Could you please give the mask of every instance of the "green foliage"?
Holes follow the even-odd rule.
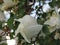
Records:
[[[0,22],[0,29],[2,29],[2,22]]]
[[[15,31],[18,27],[20,23],[20,22],[15,21],[14,29]]]
[[[53,1],[48,4],[52,7],[53,7],[57,5],[60,7],[60,0],[55,1],[57,0],[55,0],[51,0]]]
[[[9,29],[13,29],[14,33],[13,31],[10,35],[10,38],[13,39],[14,37],[13,36],[15,33],[15,31],[20,23],[21,22],[14,21],[15,18],[17,18],[16,15],[15,16],[12,12],[11,15],[10,19],[7,21],[7,22]]]
[[[8,23],[8,27],[11,29],[15,28],[14,27],[13,22],[14,21],[13,18],[10,18],[7,23]]]
[[[56,40],[52,38],[48,35],[44,38],[45,37],[41,37],[38,39],[38,43],[41,45],[60,45],[59,41],[60,43],[60,40]]]
[[[12,12],[11,14],[11,17],[10,18],[7,22],[10,29],[12,29],[16,30],[18,26],[20,23],[16,21],[13,20],[17,18],[16,15],[15,16]]]
[[[0,43],[2,40],[2,36],[0,36]]]
[[[50,34],[49,30],[49,26],[48,25],[44,25],[42,29],[42,30],[46,35]]]
[[[17,10],[16,14],[11,13],[11,17],[10,18],[7,22],[8,25],[10,29],[14,29],[14,30],[18,27],[16,25],[14,26],[13,22],[14,24],[14,19],[23,17],[25,14],[24,6],[25,2],[25,0],[20,0],[17,6],[18,6],[18,12]],[[17,23],[17,25],[18,25],[18,24]]]
[[[1,45],[8,45],[5,43],[1,43],[3,44],[0,44]]]
[[[38,17],[37,19],[37,23],[43,25],[45,20],[42,18]]]
[[[27,0],[20,0],[19,4],[17,5],[18,7],[18,12],[17,10],[18,18],[19,18],[23,17],[25,14],[24,6],[26,1]]]
[[[21,35],[20,33],[17,34],[18,40],[24,39]]]
[[[42,24],[43,25],[45,21],[48,20],[49,17],[48,16],[51,15],[49,13],[38,14],[40,16],[37,19],[38,24]],[[41,17],[40,17],[41,16]],[[47,18],[48,17],[48,18]]]
[[[30,43],[24,42],[26,43],[21,44],[24,45],[33,45]]]

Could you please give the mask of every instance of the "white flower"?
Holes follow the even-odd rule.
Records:
[[[59,7],[58,12],[60,12],[60,8]]]
[[[31,12],[30,16],[32,16],[32,17],[37,19],[38,17],[37,13],[36,15],[36,10],[35,10]]]
[[[42,25],[38,25],[36,19],[28,15],[24,16],[23,18],[16,20],[20,22],[21,22],[18,27],[16,31],[15,30],[15,35],[17,35],[18,33],[22,33],[21,34],[28,43],[30,43],[32,38],[35,38],[39,32],[42,28]]]
[[[7,40],[7,45],[16,45],[16,43],[15,39],[10,39],[12,40]]]
[[[10,17],[10,11],[4,11],[5,20],[6,20],[7,22]]]
[[[48,11],[52,8],[48,5],[50,4],[44,4],[43,7],[43,12],[50,12]]]
[[[51,0],[46,0],[45,3],[49,3],[53,1]]]
[[[7,1],[9,0],[2,0],[5,2],[3,3],[12,2],[12,0]]]
[[[59,22],[59,16],[54,12],[52,16],[51,15],[50,19],[47,20],[44,24],[45,24],[49,25],[51,29],[50,32],[52,32],[58,28],[59,28],[60,23]]]
[[[51,18],[44,23],[47,24],[51,26],[55,26],[57,24],[58,20],[58,18],[56,17],[49,17]]]
[[[3,11],[8,9],[12,7],[18,3],[11,0],[3,0],[4,2],[2,5],[1,11],[2,9]]]
[[[32,5],[33,3],[34,2],[29,2],[29,5]]]
[[[60,39],[60,34],[57,32],[56,31],[54,38],[54,39],[58,40],[56,39]]]
[[[39,6],[39,2],[35,2],[35,3],[31,8],[35,9],[36,6]]]
[[[58,16],[54,11],[52,15],[50,18],[51,19],[49,19],[43,24],[47,24],[53,27],[53,26],[58,25],[59,21],[59,17]]]
[[[14,4],[12,3],[7,2],[9,3],[4,3],[2,6],[1,10],[3,10],[3,11],[8,9],[14,6]]]

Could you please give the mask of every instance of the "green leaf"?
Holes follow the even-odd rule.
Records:
[[[0,36],[0,43],[2,40],[2,36]]]
[[[18,40],[24,39],[20,33],[17,34]]]
[[[33,45],[30,43],[24,42],[26,43],[21,44],[24,45]]]
[[[51,0],[53,1],[48,4],[52,7],[53,7],[57,5],[60,7],[60,0],[55,1],[57,0],[55,0]]]
[[[42,29],[42,30],[46,35],[50,34],[49,30],[49,26],[48,25],[44,25]]]
[[[16,30],[17,29],[19,24],[21,23],[16,21],[15,20],[14,30]]]
[[[7,43],[3,43],[1,44],[0,45],[7,45]]]
[[[14,22],[13,18],[10,18],[7,22],[9,28],[12,29],[13,29],[13,20]]]
[[[2,22],[0,22],[0,29],[2,29]]]

